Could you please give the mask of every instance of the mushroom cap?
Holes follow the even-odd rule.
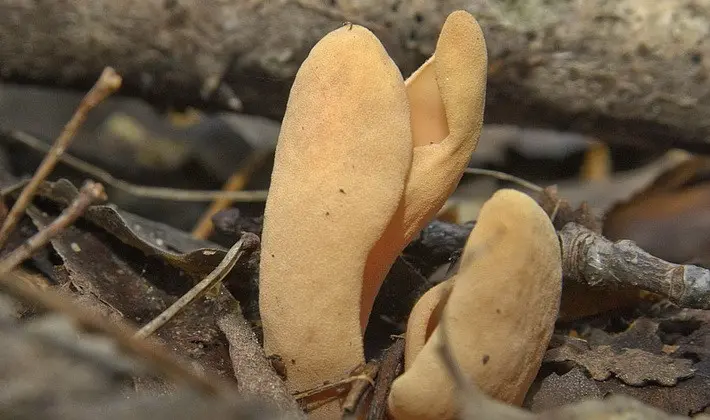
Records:
[[[399,204],[412,158],[411,134],[405,88],[401,74],[376,37],[369,30],[357,25],[346,25],[328,34],[315,45],[299,70],[292,88],[277,145],[269,195],[266,203],[262,241],[260,285],[260,305],[266,354],[279,354],[286,363],[289,388],[303,390],[344,376],[364,359],[359,316],[363,273],[368,255],[391,219]]]
[[[459,271],[453,279],[454,283],[443,311],[450,349],[461,370],[481,391],[498,400],[514,404],[521,403],[538,370],[551,336],[558,311],[562,284],[561,249],[555,230],[546,213],[531,197],[514,190],[499,190],[482,207],[475,227],[467,240]],[[393,382],[387,405],[394,419],[453,419],[457,412],[454,385],[438,354],[441,338],[440,323],[407,370]]]

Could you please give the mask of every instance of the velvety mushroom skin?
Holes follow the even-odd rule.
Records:
[[[463,373],[485,393],[500,401],[520,405],[537,372],[552,333],[559,306],[562,278],[560,245],[553,226],[545,212],[532,198],[515,190],[499,190],[482,207],[477,223],[466,244],[459,272],[450,281],[454,282],[441,318],[446,320],[447,334],[451,351]],[[393,419],[453,419],[456,415],[454,385],[437,352],[441,332],[439,324],[418,354],[407,353],[415,360],[407,362],[408,370],[394,381],[389,397],[388,407]],[[407,331],[408,335],[420,336],[421,332]]]
[[[453,283],[450,279],[431,288],[417,301],[410,314],[407,324],[405,346],[405,369],[409,369],[413,363],[417,354],[420,352],[438,324],[438,322],[446,302],[448,294]]]
[[[433,56],[405,81],[410,111],[413,144],[413,159],[404,194],[398,210],[377,245],[370,254],[364,284],[361,324],[365,328],[376,296],[387,273],[395,259],[420,230],[430,222],[455,189],[463,174],[479,139],[483,123],[487,70],[487,52],[482,31],[472,15],[464,11],[456,11],[449,15],[443,27]]]
[[[375,36],[365,28],[347,24],[325,36],[312,50],[298,72],[291,91],[279,138],[264,219],[260,272],[260,307],[266,354],[279,354],[286,365],[288,386],[293,391],[305,390],[344,377],[364,359],[360,319],[362,281],[368,255],[392,218],[401,200],[412,157],[411,135],[405,85],[398,69]]]

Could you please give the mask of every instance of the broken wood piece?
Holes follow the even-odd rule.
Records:
[[[84,89],[101,71],[101,62],[113,62],[124,77],[124,91],[159,104],[233,107],[219,95],[203,95],[218,86],[229,87],[243,102],[246,111],[279,119],[283,114],[289,85],[312,44],[343,21],[361,22],[378,34],[386,35],[385,46],[405,73],[413,71],[433,50],[440,25],[451,11],[462,7],[477,17],[488,39],[490,64],[487,122],[556,128],[586,133],[609,142],[661,148],[680,147],[708,151],[709,128],[704,124],[710,114],[707,78],[709,66],[706,27],[710,16],[706,3],[679,3],[674,0],[643,2],[637,0],[568,2],[555,2],[544,5],[520,2],[439,0],[435,7],[424,1],[402,3],[407,7],[393,7],[395,1],[333,2],[322,1],[209,3],[192,0],[179,2],[175,7],[163,7],[161,2],[93,0],[102,12],[84,20],[73,20],[87,11],[85,2],[53,2],[43,6],[18,0],[0,4],[0,74],[4,82],[27,82]],[[172,35],[160,40],[161,53],[155,54],[155,28],[170,25]],[[672,42],[661,34],[683,34]],[[100,33],[102,42],[86,43]]]
[[[700,309],[710,309],[710,270],[692,265],[674,264],[653,256],[637,246],[630,239],[613,242],[577,224],[569,223],[558,233],[563,249],[563,269],[566,276],[591,288],[617,289],[631,286],[663,296],[680,307]]]
[[[385,419],[387,408],[387,399],[392,383],[396,377],[400,375],[404,368],[404,363],[403,359],[404,355],[405,341],[403,338],[396,338],[393,344],[385,350],[380,362],[379,369],[375,383],[373,396],[371,401],[367,420],[381,420]]]
[[[369,362],[356,372],[349,391],[343,402],[342,408],[343,410],[343,419],[356,419],[361,418],[361,414],[365,412],[370,401],[375,385],[375,379],[378,375],[380,366],[377,362]]]

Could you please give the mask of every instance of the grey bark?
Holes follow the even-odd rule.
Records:
[[[563,272],[566,277],[591,287],[611,289],[631,286],[661,295],[681,307],[700,309],[710,309],[710,270],[693,265],[674,264],[648,254],[629,240],[613,242],[575,223],[568,223],[558,234],[562,247],[562,258]]]
[[[433,51],[440,26],[450,10],[465,9],[474,14],[484,29],[489,50],[490,70],[486,121],[563,129],[588,134],[612,142],[659,148],[680,147],[702,152],[710,152],[710,85],[707,81],[710,64],[710,0],[588,0],[520,1],[504,0],[366,0],[354,1],[284,0],[202,1],[194,0],[70,0],[66,1],[8,0],[0,3],[0,80],[88,88],[106,64],[115,67],[124,78],[123,93],[139,96],[159,105],[170,104],[236,108],[241,100],[245,112],[279,118],[283,113],[290,85],[300,63],[318,39],[347,20],[365,24],[378,35],[406,76]]]

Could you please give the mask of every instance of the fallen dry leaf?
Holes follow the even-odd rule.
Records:
[[[537,390],[530,393],[531,395],[525,405],[535,412],[539,412],[572,403],[588,399],[597,399],[602,398],[603,394],[600,390],[595,381],[586,376],[582,369],[578,368],[574,368],[562,375],[553,372],[542,380]]]
[[[597,381],[605,381],[613,375],[628,385],[640,386],[652,382],[668,386],[675,385],[679,380],[691,377],[694,373],[691,360],[673,358],[666,355],[657,355],[638,349],[624,349],[619,352],[615,351],[611,346],[603,345],[585,351],[575,347],[565,345],[548,351],[545,357],[544,362],[573,362],[583,368]]]

